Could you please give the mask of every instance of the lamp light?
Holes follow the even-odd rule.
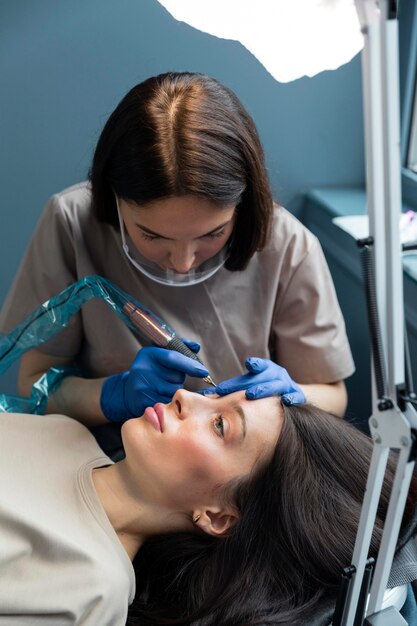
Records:
[[[312,76],[324,70],[333,70],[350,61],[362,48],[364,43],[356,8],[353,0],[211,0],[207,2],[192,0],[158,0],[176,19],[182,21],[199,30],[221,38],[239,41],[259,60],[273,77],[280,82],[288,82],[304,76]]]

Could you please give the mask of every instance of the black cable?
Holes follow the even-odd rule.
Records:
[[[387,390],[385,364],[384,362],[382,341],[377,304],[374,264],[373,247],[373,238],[368,238],[357,242],[361,249],[361,257],[368,316],[368,322],[371,340],[371,348],[374,364],[374,373],[378,399],[385,401],[387,397]]]
[[[405,370],[405,387],[407,394],[411,396],[411,397],[415,396],[412,369],[410,352],[406,322],[404,318],[404,348]]]

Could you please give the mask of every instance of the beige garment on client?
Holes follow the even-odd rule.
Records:
[[[125,626],[128,604],[132,601],[135,591],[135,579],[132,564],[108,519],[93,486],[91,475],[93,468],[111,464],[87,429],[72,419],[57,415],[44,416],[2,413],[0,417],[0,626]]]

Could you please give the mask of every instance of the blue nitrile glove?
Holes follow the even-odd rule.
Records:
[[[305,403],[306,399],[304,394],[299,387],[290,377],[286,370],[272,361],[268,359],[253,357],[249,357],[245,363],[248,373],[222,382],[217,387],[203,391],[204,394],[217,394],[223,396],[241,390],[246,390],[246,397],[249,399],[258,399],[280,394],[283,403],[287,405],[296,405]]]
[[[174,394],[183,385],[186,375],[202,378],[208,375],[208,370],[198,362],[175,351],[159,347],[145,347],[139,350],[129,370],[125,372],[111,376],[104,381],[101,393],[100,404],[103,413],[110,421],[121,422],[142,415],[147,406],[152,406],[157,402],[165,403],[170,402]],[[193,351],[198,352],[199,345],[194,342],[183,340]]]

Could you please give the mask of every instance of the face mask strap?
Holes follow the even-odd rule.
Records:
[[[125,253],[128,257],[131,262],[133,262],[133,260],[130,256],[129,252],[129,248],[126,241],[126,234],[124,222],[121,213],[119,205],[118,198],[116,194],[113,195],[115,195],[115,199],[118,216],[119,223],[122,243],[122,246]]]

